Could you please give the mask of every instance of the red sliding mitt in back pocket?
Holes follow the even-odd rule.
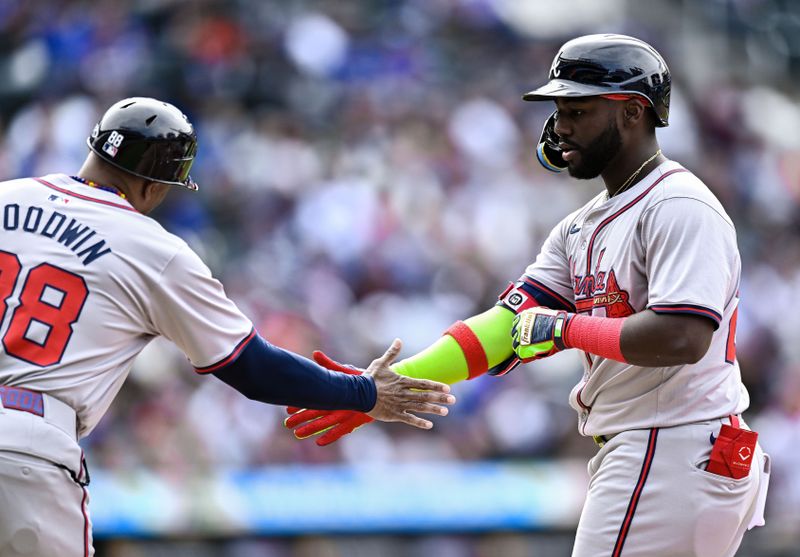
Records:
[[[707,471],[726,477],[737,479],[745,478],[749,473],[752,462],[755,457],[755,450],[758,436],[757,432],[737,428],[724,424],[720,428],[719,435],[713,446],[708,464]]]

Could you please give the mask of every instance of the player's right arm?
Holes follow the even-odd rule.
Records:
[[[518,365],[520,361],[515,356],[510,333],[515,316],[526,309],[538,306],[568,310],[572,309],[572,303],[528,276],[523,276],[515,283],[510,285],[500,296],[496,305],[483,313],[455,323],[432,345],[415,355],[396,363],[393,368],[397,373],[410,377],[430,379],[450,384],[478,377],[486,373],[493,375],[503,375]]]
[[[534,287],[524,278],[506,289],[495,306],[485,312],[455,323],[437,340],[426,349],[393,365],[392,370],[407,377],[422,378],[451,384],[481,376],[488,372],[492,375],[503,375],[518,365],[520,361],[515,356],[509,332],[517,312],[546,303],[552,306],[560,307],[558,302],[544,292]],[[316,444],[322,446],[330,444],[372,420],[362,412],[309,410],[298,407],[289,407],[290,416],[283,422],[300,440],[318,434]],[[314,357],[317,362],[331,370],[350,376],[361,373],[358,369],[340,364],[320,352],[315,352]]]
[[[357,376],[330,372],[310,360],[271,344],[254,330],[252,324],[225,294],[223,288],[193,251],[184,245],[168,263],[152,286],[149,299],[148,313],[154,331],[173,341],[187,356],[198,373],[213,375],[251,399],[271,404],[300,405],[312,408],[357,410],[383,421],[400,421],[422,428],[429,428],[433,424],[416,416],[412,412],[446,414],[446,409],[440,405],[454,402],[447,385],[430,381],[401,377],[388,368],[401,348],[397,340],[382,357],[374,361],[365,375]]]
[[[442,336],[426,349],[393,365],[394,370],[409,377],[430,379],[450,384],[480,376],[488,372],[492,375],[501,375],[513,369],[519,362],[515,357],[510,333],[515,316],[530,308],[538,306],[575,312],[569,264],[566,253],[566,237],[577,212],[569,215],[554,227],[545,241],[536,259],[516,282],[510,284],[499,296],[496,305],[484,312],[454,324],[446,330]]]
[[[455,323],[433,344],[420,352],[393,365],[391,369],[403,376],[428,379],[449,384],[472,379],[488,373],[492,375],[503,375],[516,367],[521,362],[515,355],[510,334],[515,317],[520,312],[532,307],[541,306],[570,309],[572,305],[565,299],[559,297],[529,277],[524,276],[516,283],[511,285],[501,294],[497,305],[480,314]],[[329,444],[372,420],[362,413],[349,411],[335,411],[331,412],[289,407],[290,416],[285,420],[285,426],[294,430],[295,436],[301,439],[318,435],[316,443],[321,446]],[[336,362],[321,352],[315,352],[315,361],[331,370],[351,374],[359,374],[360,370]]]

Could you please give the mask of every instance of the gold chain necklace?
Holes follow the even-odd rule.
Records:
[[[610,197],[616,196],[625,191],[633,184],[635,179],[645,167],[662,153],[661,149],[658,149],[653,155],[646,160],[644,162],[637,170],[633,172],[617,191],[612,195],[607,196]]]

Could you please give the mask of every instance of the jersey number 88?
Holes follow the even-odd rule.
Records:
[[[47,263],[43,263],[31,268],[19,293],[19,305],[14,309],[2,341],[6,353],[21,360],[43,367],[57,363],[61,360],[72,333],[72,325],[78,320],[88,293],[88,289],[82,277]],[[0,324],[4,320],[8,305],[8,300],[13,294],[23,268],[16,254],[0,250]],[[42,340],[33,339],[30,331],[33,324],[46,328]]]

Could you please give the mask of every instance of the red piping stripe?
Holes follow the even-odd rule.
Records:
[[[130,206],[111,202],[83,195],[54,185],[40,178],[35,178],[33,179],[45,186],[60,192],[60,193],[85,200],[94,202],[130,211],[138,213],[136,209]]]
[[[654,187],[667,177],[675,173],[684,172],[688,171],[682,168],[678,168],[669,171],[660,176],[653,184],[633,200],[616,212],[601,222],[594,231],[588,245],[587,254],[587,275],[591,274],[592,252],[594,242],[597,235],[603,228],[613,220],[643,199]]]
[[[581,395],[582,392],[585,387],[585,382],[584,384],[578,391],[576,395],[576,400],[581,407],[585,410],[589,411],[591,408],[585,404],[582,400]]]
[[[633,517],[646,481],[650,471],[655,451],[658,432],[658,428],[652,428],[650,432],[646,453],[638,481],[630,500],[625,517],[621,526],[613,552],[611,557],[620,557],[626,539],[629,532]]]
[[[90,553],[90,543],[89,538],[90,536],[89,519],[86,507],[86,501],[88,493],[87,489],[84,487],[82,487],[83,495],[81,506],[82,513],[84,517],[84,557],[89,557]]]
[[[205,374],[210,373],[230,363],[238,357],[241,352],[251,340],[255,337],[256,333],[255,329],[253,329],[248,336],[243,339],[234,349],[229,355],[218,362],[209,366],[197,368],[195,368],[196,373]]]
[[[738,317],[738,305],[733,313],[729,322],[729,329],[726,344],[726,356],[725,361],[730,364],[734,364],[736,360],[736,333]]]

